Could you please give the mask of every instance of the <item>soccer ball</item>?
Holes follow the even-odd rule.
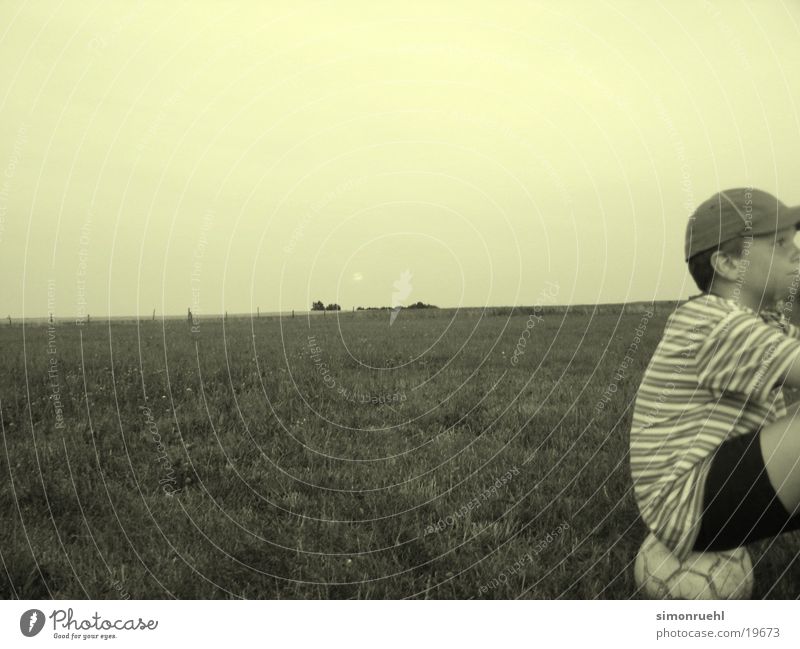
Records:
[[[743,547],[721,552],[693,552],[682,563],[651,533],[644,541],[635,559],[634,574],[636,585],[645,596],[651,599],[747,599],[751,597],[754,583],[752,563],[748,550]]]

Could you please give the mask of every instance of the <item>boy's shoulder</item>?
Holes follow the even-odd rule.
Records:
[[[768,325],[779,329],[788,335],[790,326],[783,313],[775,309],[763,310],[758,312],[731,299],[711,293],[693,296],[674,310],[668,320],[666,329],[677,332],[686,331],[705,337],[725,335],[738,325]]]
[[[734,305],[728,300],[712,294],[702,294],[697,296],[690,297],[687,301],[678,306],[669,316],[664,331],[677,332],[709,333],[727,320],[742,312],[737,310]]]

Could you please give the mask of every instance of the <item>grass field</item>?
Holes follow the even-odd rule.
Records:
[[[3,436],[0,503],[0,597],[7,598],[627,598],[636,597],[631,563],[645,532],[633,502],[627,460],[627,436],[635,390],[671,307],[659,307],[645,326],[643,341],[621,379],[618,370],[643,319],[640,312],[548,312],[531,321],[525,309],[516,315],[484,315],[475,311],[403,311],[391,327],[386,312],[202,322],[193,334],[185,322],[0,327],[0,402]],[[751,547],[756,571],[755,597],[796,598],[800,567],[795,561],[798,535]],[[527,327],[530,336],[513,361],[516,346]]]

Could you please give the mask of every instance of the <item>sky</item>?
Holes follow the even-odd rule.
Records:
[[[800,149],[800,6],[793,2],[678,1],[424,2],[133,2],[40,2],[3,2],[0,12],[0,317],[73,317],[172,314],[304,310],[317,300],[351,308],[428,302],[443,307],[592,303],[681,299],[697,293],[682,258],[685,225],[694,207],[719,189],[758,186],[789,204],[800,204],[797,153]]]

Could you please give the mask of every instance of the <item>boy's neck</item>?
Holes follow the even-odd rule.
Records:
[[[718,286],[713,286],[709,292],[720,297],[731,300],[756,312],[775,306],[764,298],[766,296],[754,294],[746,290],[745,287],[739,287],[738,292],[736,286],[723,284]]]

